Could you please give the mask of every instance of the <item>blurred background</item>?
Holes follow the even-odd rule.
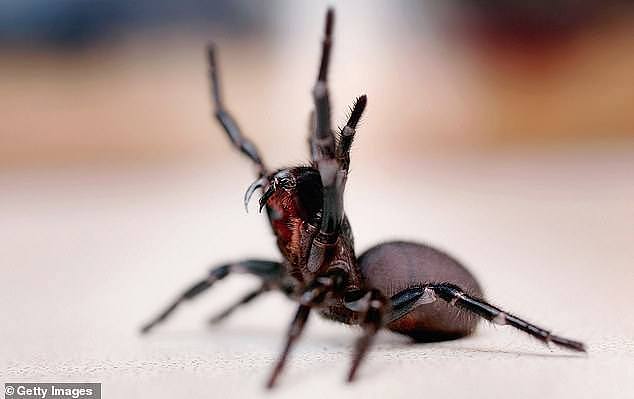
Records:
[[[477,0],[421,1],[160,1],[2,0],[0,4],[0,228],[1,313],[15,321],[0,332],[1,341],[17,344],[0,350],[0,377],[90,377],[100,380],[152,370],[156,375],[166,361],[195,373],[209,365],[225,348],[187,336],[171,336],[158,347],[132,340],[136,327],[174,293],[204,272],[206,265],[247,256],[278,257],[263,216],[243,211],[241,196],[254,176],[250,164],[233,150],[211,115],[204,46],[216,43],[226,104],[272,167],[307,162],[307,117],[312,106],[310,92],[316,74],[325,8],[332,3],[338,12],[330,82],[334,121],[341,125],[354,98],[366,92],[370,102],[355,141],[346,204],[360,252],[383,239],[402,238],[432,242],[465,260],[497,302],[598,346],[612,361],[616,353],[632,359],[633,316],[617,318],[612,310],[633,303],[629,285],[633,280],[634,184],[634,7],[630,1],[571,0],[486,2]],[[262,324],[266,340],[251,333],[250,363],[269,365],[293,308],[278,298],[249,309],[230,337],[217,338],[239,353],[244,343],[236,338]],[[600,376],[618,379],[626,369],[605,363],[600,374],[581,366],[581,375],[589,386],[601,386]],[[198,324],[208,308],[191,308],[171,327],[178,331],[205,330]],[[222,307],[253,281],[227,283],[205,307]],[[528,394],[541,394],[550,385],[524,384],[525,377],[507,369],[503,377]],[[320,324],[320,333],[333,338],[341,333]],[[502,338],[494,332],[488,347],[496,348]],[[237,390],[242,382],[219,373]],[[506,349],[523,339],[509,334]],[[51,325],[44,331],[39,324],[43,316]],[[351,340],[335,348],[347,353]],[[476,341],[466,346],[488,345],[488,341]],[[438,351],[457,349],[440,344]],[[341,363],[334,353],[328,362]]]
[[[204,45],[212,40],[219,45],[227,102],[270,159],[284,162],[299,152],[311,103],[309,92],[315,74],[324,2],[278,1],[262,4],[247,1],[147,1],[3,0],[0,16],[0,80],[3,121],[0,137],[0,165],[3,170],[22,167],[151,162],[176,162],[222,156],[229,151],[210,116],[204,56]],[[446,153],[508,152],[524,148],[591,146],[631,142],[634,129],[634,71],[632,7],[628,1],[602,1],[508,2],[493,7],[476,0],[453,0],[439,5],[432,2],[347,2],[336,5],[340,16],[332,73],[335,114],[341,118],[354,96],[366,91],[371,101],[363,137],[370,137],[359,156],[377,156],[377,150],[420,158]]]

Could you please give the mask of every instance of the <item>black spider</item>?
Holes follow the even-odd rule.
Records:
[[[258,178],[247,190],[244,200],[246,206],[255,190],[262,189],[259,209],[265,208],[283,258],[282,262],[258,260],[245,260],[226,264],[212,269],[208,275],[183,293],[160,315],[143,327],[142,332],[147,332],[173,312],[180,303],[193,298],[233,272],[251,273],[261,279],[262,285],[214,318],[212,322],[218,322],[262,293],[272,290],[281,290],[300,305],[288,331],[285,347],[269,379],[267,387],[273,387],[292,347],[301,334],[311,310],[316,309],[323,317],[349,324],[361,325],[363,333],[357,342],[347,381],[353,381],[359,365],[378,330],[384,328],[409,336],[418,341],[438,341],[458,338],[473,333],[480,317],[499,325],[510,325],[543,341],[578,351],[585,351],[583,343],[564,338],[493,306],[482,299],[482,291],[474,276],[452,257],[429,246],[408,242],[390,242],[377,245],[356,258],[351,229],[343,209],[343,195],[350,161],[349,152],[357,124],[366,106],[366,95],[356,99],[346,125],[336,138],[331,127],[327,80],[334,16],[333,10],[327,12],[319,73],[313,90],[314,108],[309,139],[312,166],[287,168],[269,172],[253,143],[241,134],[237,124],[224,107],[221,96],[213,47],[208,51],[212,94],[216,116],[234,145],[257,165]]]

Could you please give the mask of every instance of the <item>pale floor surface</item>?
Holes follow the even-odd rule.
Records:
[[[482,325],[473,337],[451,342],[413,345],[397,335],[382,333],[353,385],[343,384],[357,330],[313,318],[271,397],[305,398],[318,397],[445,397],[634,398],[634,298],[631,291],[634,263],[634,157],[631,152],[598,155],[581,152],[566,157],[516,158],[473,163],[415,163],[404,160],[387,165],[355,164],[346,199],[359,253],[374,243],[393,237],[432,242],[463,260],[481,280],[488,297],[496,304],[564,335],[585,341],[590,349],[588,357],[548,348],[511,329]],[[0,331],[0,381],[102,381],[104,398],[145,397],[257,397],[265,393],[262,387],[280,347],[294,307],[277,293],[246,307],[221,326],[210,328],[203,321],[257,283],[244,275],[224,281],[198,301],[187,306],[151,336],[143,338],[137,334],[137,328],[185,286],[204,274],[209,264],[249,256],[276,257],[273,241],[261,215],[243,212],[240,195],[252,177],[241,159],[230,156],[222,163],[235,179],[222,179],[217,164],[126,170],[84,170],[0,174],[0,313],[4,319]]]

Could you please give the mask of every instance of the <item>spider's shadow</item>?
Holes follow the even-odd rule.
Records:
[[[439,341],[440,346],[437,347],[440,349],[447,349],[465,353],[471,353],[492,354],[505,355],[519,357],[555,358],[583,358],[588,357],[582,353],[570,353],[557,349],[550,350],[546,347],[544,347],[544,352],[531,352],[523,350],[494,349],[492,348],[481,348],[470,346],[447,347],[442,345],[443,343]]]
[[[378,335],[375,342],[375,356],[381,356],[381,352],[386,353],[419,351],[425,358],[433,358],[436,354],[444,352],[452,352],[456,354],[464,354],[471,358],[475,355],[488,356],[499,356],[521,358],[585,358],[584,354],[568,353],[557,351],[549,351],[544,347],[544,352],[520,350],[510,350],[506,348],[497,349],[488,347],[479,347],[472,342],[472,337],[465,337],[452,340],[429,342],[416,342],[392,332],[385,331]],[[194,330],[166,331],[162,334],[164,338],[173,339],[184,339],[193,338],[207,340],[211,337],[216,341],[242,339],[247,340],[266,341],[266,345],[274,345],[281,346],[285,335],[285,327],[233,325],[229,324],[214,325]],[[349,360],[353,350],[355,340],[360,331],[347,325],[346,333],[332,332],[307,333],[303,343],[308,343],[320,352],[326,351]],[[299,369],[288,367],[287,376],[282,378],[284,386],[292,386],[308,379],[316,377],[314,371],[311,367]],[[380,375],[390,365],[385,363],[372,367],[365,367],[358,377],[362,379],[370,379],[374,376]],[[342,382],[345,375],[340,375]],[[304,352],[308,351],[304,345]]]
[[[418,350],[424,353],[430,350],[437,351],[450,351],[456,353],[545,358],[586,358],[585,354],[571,353],[563,350],[551,349],[545,346],[541,352],[539,348],[534,351],[520,349],[516,350],[505,348],[478,347],[471,342],[473,336],[430,342],[415,342],[406,337],[387,331],[383,331],[377,336],[374,347],[376,351],[405,351]],[[274,345],[281,345],[286,333],[285,327],[232,325],[228,324],[204,326],[198,331],[164,332],[165,336],[184,338],[204,335],[204,340],[213,335],[215,342],[224,338],[233,339],[238,338],[248,340],[270,341]],[[330,351],[346,353],[351,352],[355,341],[361,330],[344,324],[344,333],[332,331],[315,333],[308,329],[303,340],[304,344],[309,343],[313,346],[326,348]],[[428,353],[428,357],[434,355]]]

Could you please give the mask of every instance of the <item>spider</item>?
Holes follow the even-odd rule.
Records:
[[[408,336],[419,342],[429,342],[455,339],[472,334],[480,318],[501,325],[512,326],[546,343],[552,343],[572,350],[586,352],[583,343],[559,336],[509,313],[485,301],[479,283],[469,271],[451,256],[427,245],[403,241],[380,243],[356,257],[351,227],[343,209],[343,196],[350,163],[350,148],[359,122],[367,103],[366,95],[358,97],[352,107],[347,123],[336,135],[332,128],[327,80],[335,12],[330,8],[327,12],[318,73],[312,92],[314,103],[309,136],[310,166],[291,167],[270,171],[265,165],[255,145],[245,136],[223,104],[213,44],[208,49],[208,56],[211,90],[216,117],[234,146],[255,164],[258,177],[245,192],[244,203],[246,208],[255,191],[262,190],[258,209],[265,209],[283,258],[281,262],[251,259],[229,263],[213,268],[209,274],[186,290],[160,314],[141,329],[145,333],[164,320],[182,303],[192,299],[232,273],[249,273],[261,279],[261,285],[211,320],[216,323],[226,318],[236,309],[268,291],[280,290],[299,305],[287,333],[285,345],[267,382],[268,389],[274,386],[291,350],[301,334],[312,310],[328,319],[362,327],[362,333],[356,344],[347,380],[352,381],[377,332],[383,328]]]

